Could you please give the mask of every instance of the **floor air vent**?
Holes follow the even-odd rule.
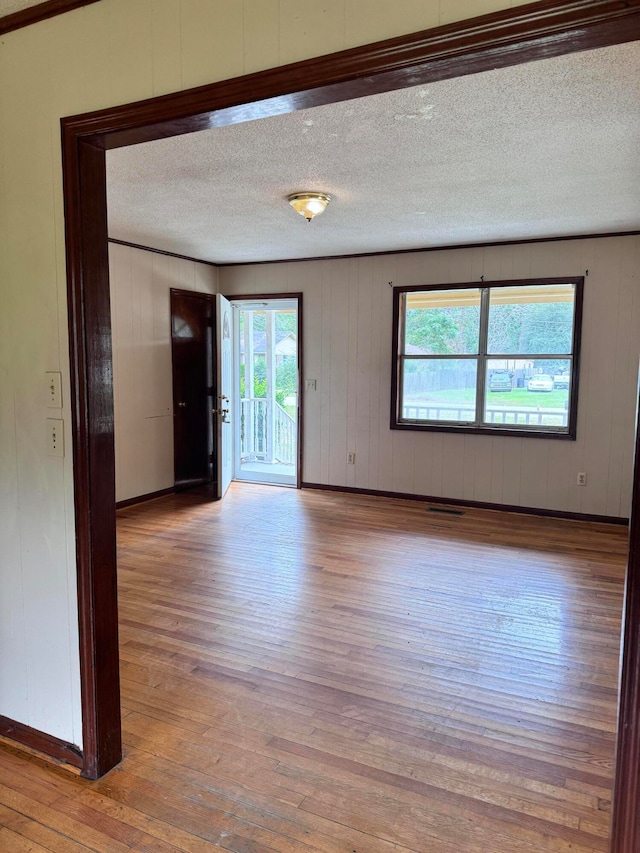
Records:
[[[445,508],[437,507],[429,507],[427,511],[431,512],[451,515],[460,516],[465,515],[465,512],[461,510]]]

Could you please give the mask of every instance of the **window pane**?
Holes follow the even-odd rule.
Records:
[[[405,297],[405,342],[404,355],[436,355],[474,354],[478,352],[481,295],[478,289],[463,290],[408,292]]]
[[[403,363],[403,393],[401,419],[434,422],[474,422],[476,415],[476,391],[477,363],[475,359],[416,359],[406,358]]]
[[[493,359],[488,361],[484,407],[484,423],[496,426],[550,427],[557,429],[567,429],[569,403],[571,363],[569,359],[530,359]]]
[[[493,287],[490,292],[490,301],[488,339],[488,353],[503,354],[532,353],[549,354],[571,354],[572,345],[574,302],[574,286],[569,284],[556,285],[509,287]]]

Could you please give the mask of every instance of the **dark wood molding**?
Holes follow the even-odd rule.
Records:
[[[401,323],[400,308],[400,291],[394,288],[392,295],[392,336],[391,383],[390,416],[389,425],[390,429],[394,429],[397,424],[400,401],[399,399],[400,395],[401,381],[400,375],[401,363],[399,356],[400,324]],[[393,286],[391,281],[389,286]]]
[[[480,426],[457,426],[449,424],[440,424],[436,422],[427,422],[423,423],[392,423],[389,428],[395,431],[434,432],[457,434],[484,435],[491,437],[502,437],[529,438],[559,441],[576,441],[576,435],[569,432],[563,433],[523,428]]]
[[[110,305],[106,208],[106,176],[104,151],[67,133],[63,133],[63,154],[71,389],[80,652],[81,695],[83,718],[83,774],[88,778],[98,778],[118,763],[122,756],[121,735],[115,533],[115,470]],[[95,368],[105,371],[97,376]]]
[[[215,301],[216,294],[205,291],[196,291],[184,288],[172,287],[170,289],[170,294],[174,294],[184,296],[196,298],[203,298],[209,301]]]
[[[572,360],[571,378],[569,392],[568,427],[572,440],[576,440],[577,434],[579,394],[581,366],[582,334],[584,307],[585,276],[582,276],[572,280],[575,284],[574,323],[572,333]]]
[[[612,822],[612,853],[638,853],[640,834],[640,601],[640,403],[637,421],[634,478],[630,532],[630,551],[626,583],[623,622],[623,644],[622,648],[617,743],[616,768],[613,797]]]
[[[84,774],[95,778],[114,766],[121,756],[120,734],[117,609],[115,581],[115,516],[111,354],[104,156],[102,150],[268,116],[584,50],[640,39],[640,0],[543,0],[459,23],[140,102],[62,119],[62,131],[70,343],[83,726]],[[632,754],[623,769],[628,784],[618,786],[614,807],[614,826],[625,826],[615,834],[611,853],[629,853],[640,849],[638,822],[620,822],[637,807],[638,755]],[[621,696],[621,712],[627,744],[637,738],[640,721],[634,698],[638,696],[640,673],[636,656],[631,670],[628,654],[624,659],[626,684]],[[637,641],[640,619],[639,608],[628,609],[625,631],[625,647]]]
[[[0,36],[31,25],[47,19],[99,1],[97,0],[48,0],[17,12],[0,17]]]
[[[154,248],[114,238],[109,238],[108,242],[112,244],[119,245],[130,248],[174,258],[210,266],[216,268],[220,265],[210,261],[204,260],[164,250]]]
[[[315,256],[299,258],[288,258],[258,261],[230,262],[215,262],[158,249],[115,238],[109,238],[110,243],[211,266],[219,269],[248,266],[257,266],[277,264],[303,263],[321,261],[347,260],[360,258],[381,257],[410,254],[418,254],[442,251],[502,247],[555,242],[608,238],[640,236],[640,231],[631,231],[587,234],[502,241],[494,241],[466,244],[452,244],[396,250],[391,249],[372,252],[350,253],[339,255]]]
[[[117,511],[125,508],[143,503],[150,502],[175,493],[175,487],[170,487],[168,488],[130,498],[116,502],[115,507]]]
[[[297,334],[298,381],[297,442],[298,440],[297,453],[298,457],[297,462],[297,469],[296,488],[300,489],[302,486],[304,451],[304,399],[305,395],[304,364],[304,330],[303,307],[303,293],[296,293],[295,295],[298,301],[298,336]]]
[[[300,292],[281,292],[277,293],[273,293],[231,294],[232,295],[222,294],[227,300],[236,302],[241,301],[251,302],[282,299],[295,299],[300,300],[303,294]]]
[[[304,395],[304,381],[303,364],[304,358],[303,305],[303,292],[289,292],[287,293],[254,294],[222,295],[230,301],[253,301],[283,299],[295,299],[298,303],[297,365],[298,369],[298,400],[297,423],[297,442],[298,460],[297,465],[296,488],[302,488],[303,456],[304,417],[303,409]]]
[[[0,738],[6,738],[18,743],[30,749],[77,768],[83,768],[83,756],[81,750],[76,746],[21,723],[0,715]]]
[[[94,145],[110,149],[290,112],[331,103],[576,52],[640,39],[640,0],[543,0],[431,29],[167,95],[66,118],[63,123],[74,136],[90,137]]]
[[[584,276],[570,277],[563,277],[501,280],[405,286],[394,287],[392,318],[392,360],[390,426],[391,430],[441,432],[495,436],[520,437],[575,441],[577,433],[578,395],[580,364],[581,332],[583,310]],[[457,425],[449,423],[427,422],[416,423],[400,421],[401,405],[401,359],[399,348],[401,318],[400,313],[401,294],[408,293],[465,289],[495,288],[515,286],[546,286],[555,284],[571,284],[575,286],[574,318],[572,340],[572,363],[567,432],[550,431],[532,428],[513,428],[497,426]],[[513,358],[531,355],[515,353]]]
[[[512,277],[488,281],[480,280],[469,282],[439,283],[435,284],[402,286],[394,286],[394,293],[407,293],[427,291],[463,289],[469,289],[485,287],[535,286],[540,285],[574,284],[580,287],[584,282],[584,276],[563,276],[558,277],[538,277],[523,279],[516,279]]]
[[[299,263],[315,261],[347,260],[352,259],[426,253],[444,251],[485,248],[493,248],[543,243],[606,238],[627,237],[640,235],[640,231],[632,231],[597,233],[535,238],[525,238],[517,240],[492,241],[464,244],[446,244],[434,246],[395,250],[391,249],[372,252],[350,253],[339,255],[316,256],[258,261],[230,262],[217,262],[213,265],[222,268],[287,263]]]
[[[538,516],[585,522],[592,522],[626,526],[630,519],[622,517],[569,512],[532,507],[523,507],[514,505],[457,499],[381,490],[303,482],[302,489],[308,489],[330,491],[383,498],[388,498],[433,504],[437,506],[449,506],[459,508],[469,508]]]

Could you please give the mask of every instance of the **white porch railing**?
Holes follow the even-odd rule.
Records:
[[[486,409],[486,422],[498,424],[507,424],[567,427],[568,410],[558,408],[536,409],[525,407],[497,407],[493,406]],[[475,417],[475,407],[464,405],[438,403],[437,405],[425,404],[405,404],[403,408],[403,418],[409,420],[460,421],[473,421]]]
[[[274,401],[273,420],[273,429],[269,429],[268,399],[264,398],[243,398],[241,402],[240,425],[240,454],[242,462],[252,461],[273,462],[294,465],[296,460],[297,440],[297,422],[278,403]]]
[[[295,420],[276,402],[275,407],[275,445],[274,452],[277,461],[284,464],[293,465],[296,463],[297,440],[297,425]]]

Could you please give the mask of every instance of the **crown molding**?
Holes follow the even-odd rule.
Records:
[[[100,0],[48,0],[25,9],[0,17],[0,36],[34,24],[47,19],[99,1]]]

